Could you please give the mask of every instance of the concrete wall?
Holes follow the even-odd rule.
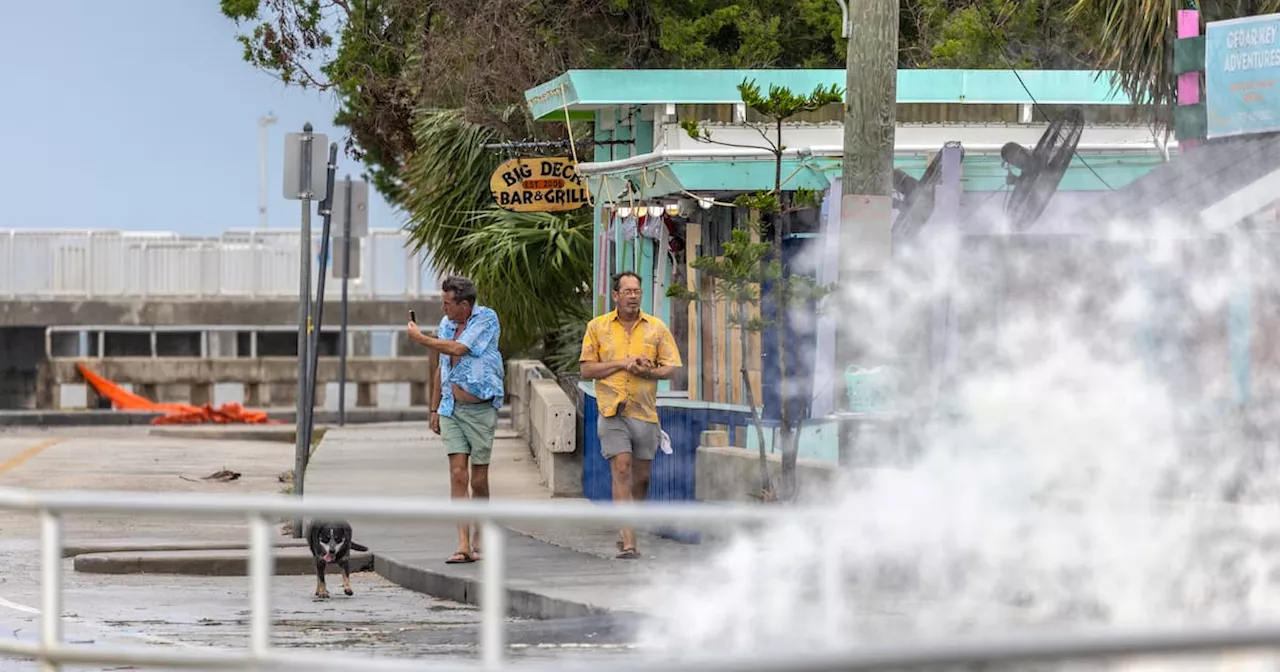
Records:
[[[583,493],[582,482],[582,449],[577,445],[576,436],[578,418],[575,404],[561,388],[550,370],[536,360],[509,360],[507,364],[506,379],[507,403],[511,406],[513,427],[527,442],[549,490],[557,497],[581,497]]]
[[[730,446],[702,446],[698,447],[696,459],[696,500],[703,501],[742,502],[757,501],[760,488],[759,451]],[[826,494],[835,486],[837,470],[835,463],[801,458],[797,462],[797,475],[801,497],[820,497]],[[767,454],[767,463],[772,482],[776,485],[781,472],[780,453]],[[725,434],[722,432],[706,432],[703,434]]]
[[[232,358],[143,358],[121,357],[85,361],[91,370],[109,380],[156,402],[202,404],[233,400],[251,407],[286,407],[296,405],[298,370],[296,358],[263,357],[254,359]],[[428,405],[427,388],[437,362],[436,357],[373,358],[349,357],[347,366],[348,403],[356,407],[377,407],[378,386],[388,384],[407,385],[409,391],[404,406],[424,406]],[[40,408],[60,408],[65,385],[86,387],[84,406],[96,407],[96,396],[82,378],[76,366],[80,359],[54,358],[43,363]],[[338,359],[323,356],[318,361],[317,371],[316,406],[329,406],[325,387],[338,381]],[[241,387],[239,398],[219,399],[214,388],[228,385]]]
[[[297,337],[293,332],[264,332],[252,328],[297,325],[298,301],[289,299],[228,298],[200,299],[130,297],[94,299],[18,299],[0,302],[0,409],[56,408],[61,380],[56,365],[52,376],[39,376],[46,360],[45,329],[49,327],[195,327],[191,331],[137,332],[106,331],[100,342],[97,330],[87,333],[88,356],[126,359],[150,355],[154,339],[157,356],[164,358],[198,358],[207,342],[208,357],[250,357],[251,343],[256,345],[256,354],[263,357],[296,357]],[[351,299],[348,303],[348,322],[352,327],[401,325],[407,322],[409,310],[414,310],[425,329],[432,330],[443,316],[438,297],[411,299]],[[286,392],[284,381],[277,385],[272,372],[272,382],[205,380],[205,387],[220,382],[243,382],[249,387],[240,395],[245,403],[292,404],[295,393]],[[320,356],[337,355],[338,335],[328,331],[340,321],[340,301],[327,300],[324,309],[325,330],[320,337]],[[73,357],[82,354],[80,333],[55,331],[49,337],[53,357]],[[169,394],[162,389],[148,390],[176,401],[203,403],[214,395],[203,388],[183,390]],[[173,371],[190,371],[190,362],[158,365],[176,367],[164,373],[139,373],[160,380],[137,381],[142,386],[188,385],[169,380]],[[352,356],[371,355],[369,333],[352,332]],[[395,334],[397,354],[425,355],[425,349],[409,343],[403,330]],[[198,326],[239,325],[249,330],[202,333]],[[378,392],[358,388],[347,396],[377,398]],[[222,363],[205,371],[235,371],[237,376],[246,369],[229,369]],[[83,405],[95,405],[90,391],[83,398]],[[388,381],[352,381],[355,387]],[[407,396],[417,398],[421,393],[411,385]],[[324,387],[317,387],[317,404],[325,395]],[[364,368],[365,364],[353,364],[352,375]],[[260,393],[259,387],[270,387],[275,394]],[[130,376],[135,363],[119,373]],[[296,387],[296,372],[289,374]]]

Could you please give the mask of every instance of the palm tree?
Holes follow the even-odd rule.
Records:
[[[504,140],[496,131],[467,120],[460,110],[429,110],[421,112],[414,124],[415,150],[402,169],[407,185],[403,206],[409,215],[408,230],[411,247],[425,252],[440,272],[468,275],[480,289],[480,300],[498,312],[502,320],[502,350],[510,356],[522,353],[561,332],[565,322],[585,324],[592,266],[592,222],[589,208],[567,213],[516,213],[496,207],[489,189],[490,176],[504,157],[482,146]],[[514,107],[503,116],[514,118],[523,111]]]
[[[1098,49],[1100,69],[1117,71],[1116,84],[1135,102],[1151,106],[1157,119],[1168,122],[1176,97],[1176,77],[1173,70],[1173,43],[1176,38],[1177,10],[1198,8],[1201,13],[1202,35],[1204,22],[1261,14],[1280,12],[1280,0],[1123,0],[1076,0],[1071,15],[1082,25],[1098,25]]]

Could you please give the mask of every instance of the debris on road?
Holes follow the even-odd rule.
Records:
[[[227,482],[238,480],[242,475],[241,473],[229,470],[224,467],[223,469],[203,477],[197,480],[185,476],[179,475],[180,479],[190,482],[210,481]]]
[[[151,424],[162,425],[185,424],[284,424],[280,421],[270,419],[266,412],[246,409],[237,403],[228,402],[215,409],[210,403],[199,406],[188,404],[158,403],[128,391],[91,370],[83,363],[76,363],[77,368],[86,382],[90,384],[98,395],[111,401],[114,409],[132,411],[154,411],[166,414],[153,419]]]

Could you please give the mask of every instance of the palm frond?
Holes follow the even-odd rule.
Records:
[[[1082,24],[1096,23],[1100,26],[1098,48],[1100,69],[1118,72],[1113,83],[1137,104],[1151,105],[1157,121],[1168,122],[1176,96],[1176,77],[1173,72],[1173,45],[1176,38],[1177,10],[1189,8],[1185,0],[1076,0],[1071,13],[1073,20]],[[1202,23],[1250,15],[1280,12],[1280,0],[1205,0],[1201,3]]]
[[[582,346],[587,322],[590,318],[590,307],[584,302],[577,311],[567,312],[562,316],[556,329],[549,334],[549,342],[543,356],[543,360],[554,373],[574,373],[578,371]]]
[[[459,272],[467,264],[458,256],[456,243],[468,228],[467,214],[482,208],[492,200],[488,186],[490,177],[501,157],[483,148],[484,144],[500,141],[500,136],[492,130],[466,120],[460,110],[433,110],[421,112],[414,125],[416,150],[406,162],[403,173],[406,184],[404,207],[409,216],[406,226],[411,247],[424,252],[441,273]]]
[[[514,353],[532,346],[545,335],[557,329],[565,315],[583,317],[581,307],[589,291],[588,284],[592,270],[592,224],[586,212],[563,214],[510,212],[492,205],[468,215],[468,229],[456,242],[456,256],[465,263],[458,270],[472,279],[480,290],[481,300],[498,312],[502,319],[504,350]]]
[[[424,252],[441,274],[462,274],[472,279],[479,289],[481,302],[497,311],[502,323],[502,350],[510,357],[522,352],[556,329],[567,314],[579,319],[592,269],[592,225],[588,210],[559,214],[510,212],[495,206],[489,187],[490,176],[504,157],[482,147],[502,139],[498,133],[466,119],[458,110],[430,110],[421,112],[414,129],[418,149],[407,161],[404,172],[407,185],[404,206],[409,215],[407,227],[411,247]]]

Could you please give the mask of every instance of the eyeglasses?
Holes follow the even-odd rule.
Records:
[[[617,290],[619,294],[625,296],[638,296],[642,294],[642,290],[638,289],[625,289],[621,290]]]

